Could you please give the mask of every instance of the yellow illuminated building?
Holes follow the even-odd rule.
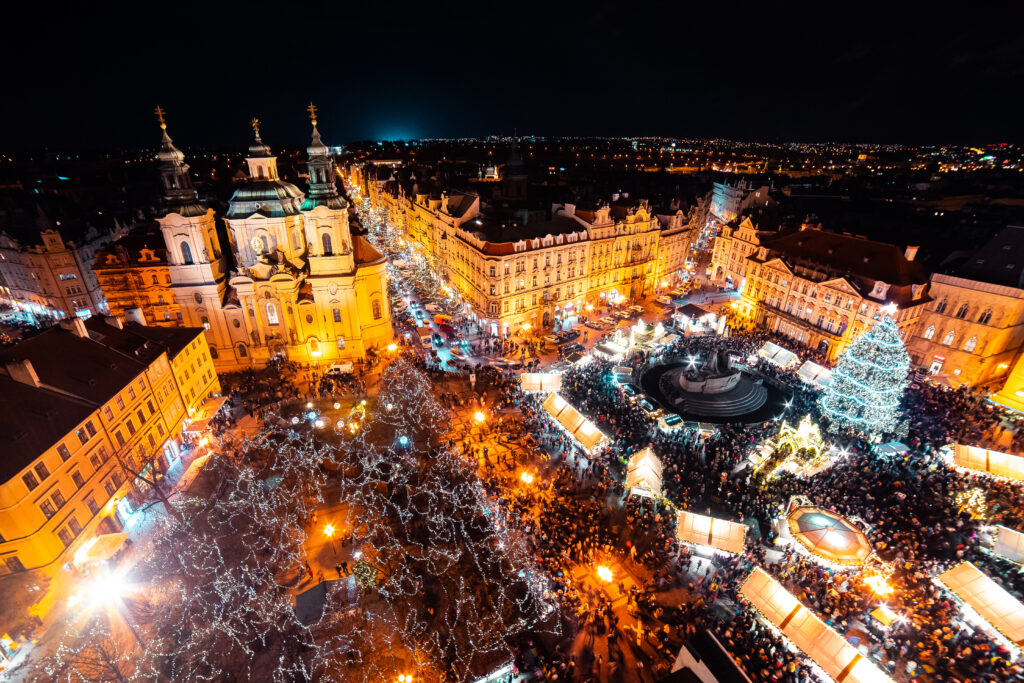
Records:
[[[0,485],[0,573],[40,568],[59,579],[79,549],[95,536],[122,531],[148,486],[134,475],[141,474],[150,480],[177,464],[181,456],[180,436],[188,413],[220,389],[202,328],[155,328],[97,315],[86,322],[76,317],[0,352],[0,432],[5,466]]]

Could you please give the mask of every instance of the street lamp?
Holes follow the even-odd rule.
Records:
[[[475,422],[481,423],[485,421],[486,417],[485,413],[481,411],[476,411],[474,415]]]
[[[323,531],[324,535],[330,540],[328,541],[334,541],[333,548],[334,546],[335,560],[338,556],[338,549],[336,539],[334,539],[334,536],[336,529],[333,524],[328,523],[324,525]]]
[[[141,647],[146,648],[140,636],[122,609],[122,594],[126,585],[123,581],[123,574],[105,572],[102,576],[92,581],[80,591],[68,599],[68,606],[73,607],[82,601],[84,593],[90,597],[90,606],[95,607],[102,603],[111,607],[116,611]]]

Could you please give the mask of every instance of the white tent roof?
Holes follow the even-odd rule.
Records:
[[[876,446],[874,450],[876,454],[883,455],[903,455],[909,451],[908,447],[900,442],[889,442]]]
[[[936,579],[961,599],[992,627],[1017,646],[1024,646],[1024,605],[1004,589],[970,563],[964,562],[937,576]]]
[[[756,608],[829,676],[844,683],[879,683],[891,680],[868,659],[864,658],[853,646],[816,616],[773,578],[758,567],[753,571],[740,588],[740,594]]]
[[[961,444],[951,444],[953,465],[987,473],[996,476],[1019,480],[1024,480],[1024,457]]]
[[[744,549],[745,536],[747,529],[746,525],[684,511],[680,511],[677,516],[677,523],[676,536],[678,540],[699,545],[707,545],[717,549],[736,554],[742,553]]]
[[[559,394],[552,392],[542,404],[545,410],[589,452],[596,446],[607,438],[594,424],[585,418],[563,398]]]
[[[812,361],[808,360],[803,363],[798,370],[797,373],[805,382],[822,386],[826,386],[831,382],[832,376],[832,371]]]
[[[556,392],[560,390],[562,385],[562,373],[523,373],[520,377],[522,390],[526,392]]]
[[[994,552],[1012,561],[1020,564],[1024,564],[1024,534],[1018,531],[1001,526],[997,526],[997,533],[993,549]]]
[[[626,483],[626,489],[640,488],[645,489],[654,495],[659,495],[661,491],[663,465],[651,448],[647,447],[631,455],[628,465]]]
[[[790,351],[771,342],[766,342],[758,352],[758,355],[767,360],[778,365],[785,366],[796,363],[800,360],[795,354]]]

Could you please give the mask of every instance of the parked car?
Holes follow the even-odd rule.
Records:
[[[585,348],[582,344],[576,343],[571,343],[559,346],[559,355],[564,358],[576,353],[585,353]]]
[[[571,341],[576,339],[580,336],[580,332],[577,330],[570,330],[565,332],[560,333],[560,336],[563,341]]]
[[[325,375],[335,377],[353,374],[354,368],[353,364],[349,362],[344,363],[339,363],[333,364],[325,371]]]
[[[622,393],[631,401],[635,400],[640,394],[639,388],[635,385],[630,383],[626,383],[621,386]]]
[[[667,306],[672,305],[673,301],[670,296],[663,295],[656,298],[656,302]]]
[[[439,333],[435,332],[432,335],[432,340],[435,345],[439,346],[443,346],[444,341],[442,337]]]

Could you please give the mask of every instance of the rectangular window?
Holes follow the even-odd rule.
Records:
[[[151,415],[155,413],[156,412],[153,404],[151,400],[147,400],[146,404],[149,411]]]
[[[97,432],[90,419],[86,424],[86,428],[88,433],[90,437],[96,436]]]
[[[116,403],[119,410],[124,410],[125,406],[125,404],[121,396],[117,396],[115,399],[115,403]]]
[[[333,318],[335,323],[340,323],[341,321],[341,312],[339,308],[333,308]]]
[[[103,411],[104,411],[104,415],[108,421],[112,421],[114,416],[112,411],[109,406],[104,406]]]
[[[113,496],[117,489],[116,485],[112,481],[108,480],[108,481],[104,482],[104,487],[108,495],[109,496]]]
[[[24,571],[25,568],[21,561],[15,556],[4,557],[5,566],[9,573],[14,573]]]
[[[90,461],[95,470],[98,470],[102,465],[102,461],[98,454],[93,453],[90,457]]]
[[[72,456],[69,450],[63,443],[59,443],[57,447],[57,451],[63,461],[67,461]]]
[[[157,429],[160,436],[163,437],[165,433],[162,423],[158,422],[157,425]]]
[[[130,400],[135,400],[136,396],[136,394],[135,390],[133,386],[129,385],[127,389],[127,392],[129,396]]]
[[[40,509],[46,518],[49,519],[53,517],[56,513],[56,509],[52,503],[48,500],[43,500],[39,505]]]
[[[87,444],[89,437],[85,429],[81,428],[76,431],[76,435],[81,443],[83,445]]]
[[[120,430],[116,430],[114,433],[120,447],[122,447],[125,445],[126,441],[123,435]]]
[[[147,434],[147,435],[151,448],[155,448],[156,444],[155,439],[152,433]]]
[[[55,505],[59,508],[63,507],[67,503],[65,498],[59,489],[56,489],[52,495],[52,499]]]
[[[86,500],[86,504],[91,513],[94,515],[101,509],[99,505],[91,493]]]
[[[119,470],[115,470],[112,474],[112,478],[115,484],[119,486],[123,483],[124,479],[124,474]]]
[[[345,341],[343,337],[338,337],[337,342],[337,347],[340,351],[345,349]]]
[[[136,431],[136,429],[133,423],[129,417],[126,421],[126,424],[129,434],[133,436]]]
[[[49,475],[48,469],[45,464],[40,462],[35,465],[34,469],[40,480],[40,481],[44,481]]]
[[[58,531],[58,536],[64,546],[66,547],[70,545],[74,539],[74,538],[68,529],[63,528]]]
[[[137,410],[137,414],[139,418],[140,424],[140,426],[144,425],[145,421],[145,414],[144,412],[141,408]]]
[[[73,535],[77,537],[82,531],[82,527],[73,516],[68,523]]]
[[[81,488],[85,482],[84,478],[80,472],[77,470],[71,473],[71,477],[76,487]]]

